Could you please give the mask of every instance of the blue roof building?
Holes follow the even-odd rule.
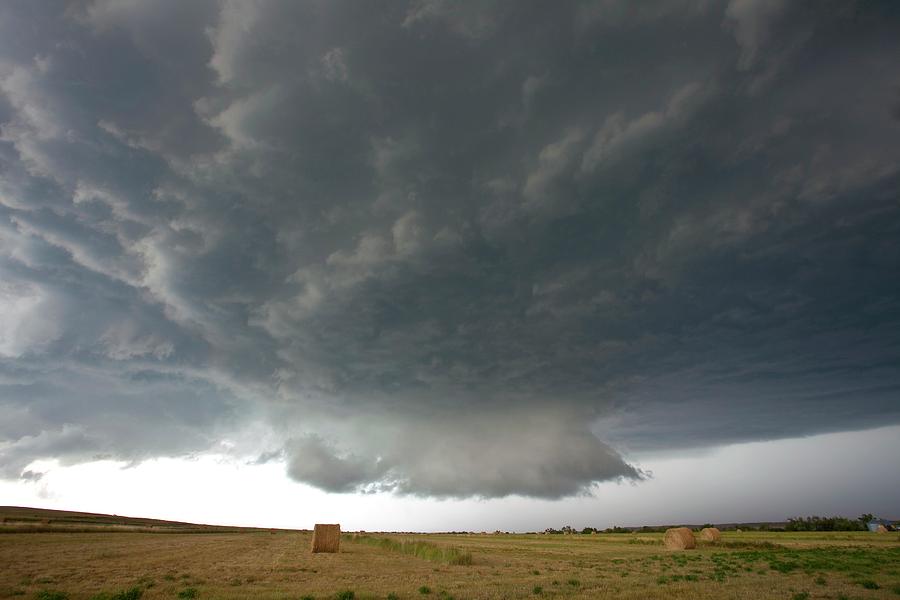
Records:
[[[871,532],[877,532],[880,525],[886,528],[890,529],[894,526],[892,522],[884,519],[873,519],[867,523],[868,530]]]

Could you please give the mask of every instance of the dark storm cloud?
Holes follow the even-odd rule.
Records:
[[[794,436],[899,422],[900,381],[900,121],[896,119],[900,17],[890,4],[734,0],[727,2],[450,3],[170,2],[7,3],[0,8],[0,457],[4,476],[19,477],[34,459],[142,458],[214,450],[287,462],[288,475],[330,491],[385,490],[442,497],[527,495],[551,498],[580,493],[596,481],[643,476],[619,454]]]

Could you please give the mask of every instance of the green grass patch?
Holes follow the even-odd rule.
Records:
[[[126,590],[113,593],[102,592],[92,596],[91,600],[139,600],[143,594],[143,589],[136,586]]]
[[[788,560],[782,560],[774,559],[769,562],[769,569],[783,573],[789,573],[797,569],[801,566],[799,562]]]
[[[867,578],[879,574],[886,568],[900,563],[900,548],[872,548],[820,547],[822,548],[798,549],[779,548],[770,550],[739,551],[730,554],[727,563],[741,563],[745,565],[767,565],[771,570],[786,574],[799,570],[812,574],[832,572],[843,573],[852,578]],[[725,558],[716,564],[721,569],[726,563]],[[716,561],[716,555],[711,560]]]
[[[719,547],[734,549],[747,549],[770,550],[784,549],[783,545],[765,541],[721,541],[716,544]]]
[[[358,536],[352,541],[363,543],[384,549],[389,551],[412,555],[427,560],[454,565],[472,565],[472,554],[454,547],[444,546],[422,541],[412,540],[400,540],[370,536]]]
[[[633,538],[628,540],[628,544],[635,545],[658,545],[659,541]]]

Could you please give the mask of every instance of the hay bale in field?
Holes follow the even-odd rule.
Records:
[[[679,550],[692,549],[696,547],[696,542],[692,530],[686,527],[679,527],[667,529],[664,536],[664,544],[667,549],[674,550]]]
[[[311,552],[318,553],[322,552],[333,553],[339,552],[340,538],[341,533],[339,524],[315,524],[313,534]]]
[[[888,533],[888,529],[883,525],[879,524],[876,529],[877,534],[878,533]]]
[[[716,542],[720,541],[721,537],[721,533],[719,529],[714,527],[709,527],[701,530],[700,535],[701,539],[705,541],[712,542]]]

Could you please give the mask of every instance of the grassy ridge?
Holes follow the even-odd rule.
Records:
[[[281,530],[243,527],[208,525],[148,518],[139,518],[114,515],[22,507],[0,506],[0,534],[7,533],[167,533],[235,533],[269,531],[287,531]]]
[[[222,528],[217,530],[209,528],[181,528],[151,527],[103,525],[78,527],[61,524],[57,525],[52,524],[46,525],[6,525],[0,526],[0,534],[43,533],[137,533],[170,534],[211,534],[234,533],[245,533],[252,530],[237,528]]]
[[[442,546],[428,542],[408,540],[398,540],[389,538],[360,535],[349,538],[354,541],[378,547],[386,550],[415,556],[422,559],[454,565],[472,565],[472,554],[454,547]]]

